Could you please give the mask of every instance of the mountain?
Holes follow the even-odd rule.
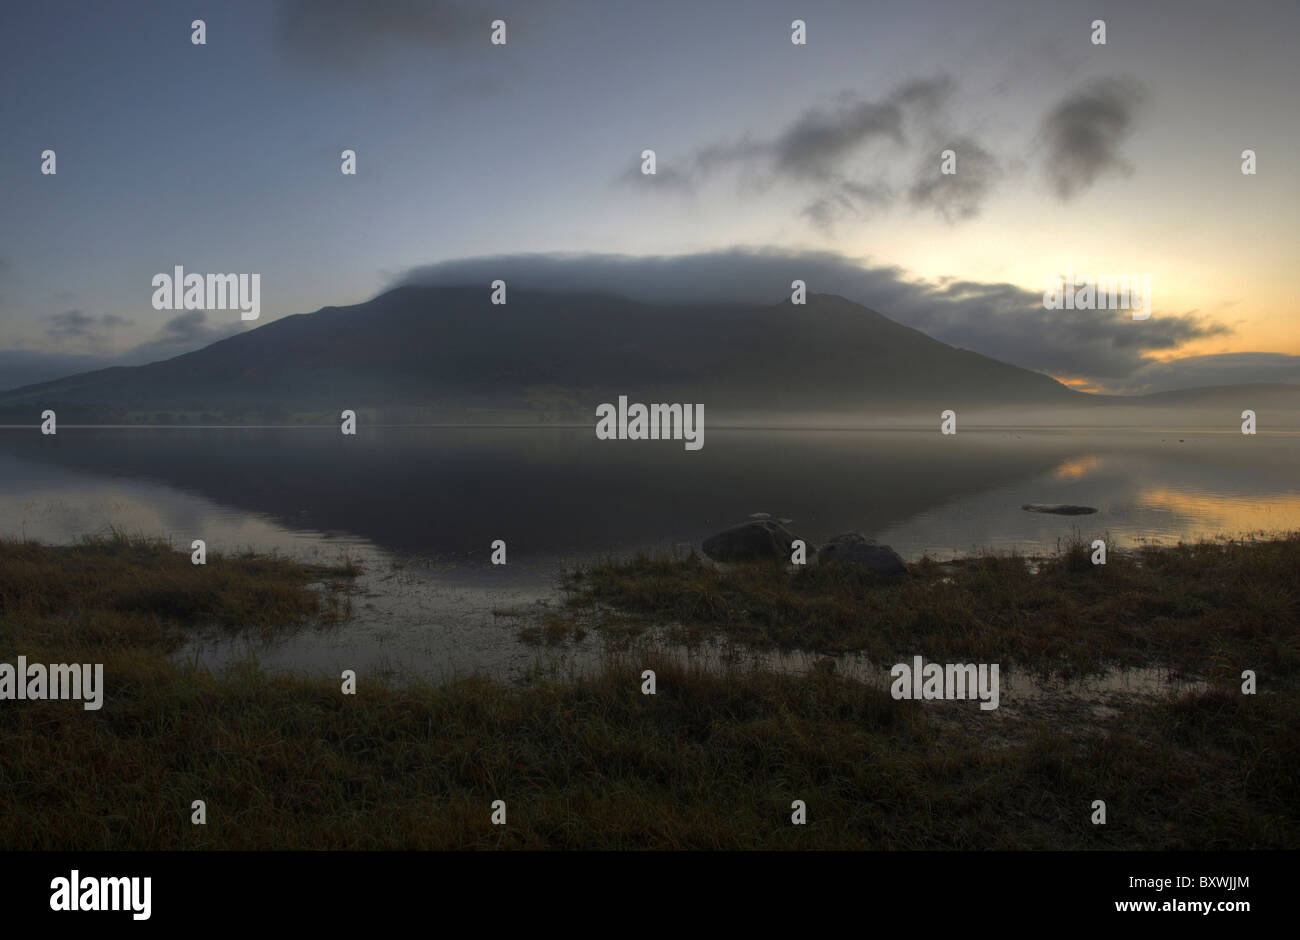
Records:
[[[520,409],[592,416],[596,404],[627,394],[632,402],[703,402],[710,414],[838,412],[981,405],[1072,405],[1088,398],[1049,377],[947,345],[836,295],[810,295],[806,303],[657,305],[608,294],[510,290],[507,305],[492,305],[486,287],[399,287],[360,304],[287,317],[187,354],[142,366],[108,368],[0,393],[2,413],[28,412],[57,404],[123,412],[258,413],[320,412],[419,406],[451,413],[459,409]]]

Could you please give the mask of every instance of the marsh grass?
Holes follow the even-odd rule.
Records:
[[[84,537],[69,546],[51,546],[28,540],[0,539],[0,637],[12,641],[20,624],[23,643],[56,642],[65,649],[123,646],[172,650],[184,641],[186,630],[196,628],[280,630],[305,622],[336,623],[350,615],[349,581],[360,571],[350,560],[336,566],[308,565],[281,558],[246,553],[229,556],[209,552],[206,565],[192,565],[190,554],[163,540],[114,530],[109,536]],[[314,582],[324,585],[324,591],[309,590]]]
[[[334,612],[320,594],[345,574],[268,558],[210,558],[206,571],[193,571],[187,555],[133,538],[58,547],[0,542],[0,661],[103,661],[106,687],[103,710],[87,713],[78,702],[0,701],[0,846],[7,849],[744,848],[942,849],[1243,848],[1297,846],[1299,733],[1294,691],[1242,696],[1229,684],[1192,697],[1160,699],[1069,736],[1045,722],[992,746],[989,721],[1001,720],[970,703],[893,701],[887,693],[824,672],[798,677],[748,671],[703,671],[651,653],[614,654],[597,675],[514,688],[480,678],[397,689],[362,675],[356,696],[341,696],[338,682],[266,674],[251,663],[216,676],[168,658],[191,618],[235,628],[279,629]],[[657,584],[648,596],[667,604],[678,579],[726,592],[727,609],[699,595],[684,597],[682,612],[725,624],[768,594],[788,606],[773,622],[801,622],[807,611],[840,611],[850,598],[909,591],[810,574],[831,598],[816,600],[811,581],[782,585],[777,576],[718,575],[675,563],[645,561]],[[1002,622],[991,612],[1026,604],[1008,585],[1020,581],[1012,563],[977,559],[952,595],[981,617],[967,642]],[[1277,611],[1275,595],[1240,571],[1221,577],[1227,589]],[[916,621],[958,635],[955,617],[930,604]],[[1148,563],[1190,580],[1192,559]],[[1091,801],[1107,800],[1109,825],[1090,825]],[[490,826],[490,804],[507,800],[508,826]],[[1280,573],[1292,549],[1279,546],[1262,560]],[[808,825],[789,824],[793,799],[808,803]],[[208,825],[191,825],[191,802],[206,800]],[[657,695],[640,693],[644,668],[657,670]],[[1229,555],[1210,554],[1205,562],[1239,567]]]
[[[696,556],[641,555],[571,570],[562,582],[570,616],[600,629],[619,630],[616,614],[625,615],[630,630],[651,622],[686,625],[760,649],[857,652],[879,662],[897,662],[921,654],[933,659],[1013,663],[1034,672],[1074,676],[1123,667],[1160,666],[1201,675],[1221,670],[1220,662],[1294,678],[1300,665],[1300,534],[1274,540],[1207,542],[1109,552],[1106,565],[1092,565],[1090,544],[1071,538],[1050,558],[1034,560],[1015,554],[985,554],[944,563],[922,558],[902,580],[885,580],[865,570],[836,564],[797,568],[776,564],[716,566]]]

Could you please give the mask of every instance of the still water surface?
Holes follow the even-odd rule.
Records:
[[[791,530],[814,543],[853,530],[891,545],[905,558],[946,557],[985,550],[1048,554],[1073,533],[1119,545],[1300,530],[1300,434],[1174,430],[965,430],[947,438],[934,431],[710,430],[704,450],[689,452],[673,441],[597,441],[589,428],[363,428],[352,438],[333,428],[253,429],[63,429],[54,437],[32,429],[0,429],[0,533],[59,543],[115,528],[170,538],[186,551],[192,538],[205,538],[210,551],[261,550],[326,563],[347,555],[365,566],[353,620],[337,628],[304,631],[272,641],[205,639],[185,654],[212,665],[254,654],[265,666],[336,676],[343,667],[435,679],[476,671],[515,678],[537,662],[539,653],[517,641],[521,613],[555,601],[554,576],[564,565],[642,549],[681,549],[758,511],[792,519]],[[1095,515],[1063,517],[1021,511],[1022,503],[1059,503],[1097,506]],[[497,538],[508,543],[508,566],[490,565],[490,544]],[[580,662],[596,655],[593,648],[565,653]]]

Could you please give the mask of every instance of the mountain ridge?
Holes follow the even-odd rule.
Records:
[[[650,304],[603,292],[512,290],[505,305],[493,305],[486,288],[401,286],[359,304],[291,315],[179,356],[142,365],[112,367],[0,392],[0,407],[49,402],[163,410],[220,410],[272,402],[291,410],[450,404],[468,407],[527,407],[562,404],[581,411],[618,393],[656,400],[702,400],[723,411],[820,409],[845,411],[878,406],[969,402],[1021,404],[1070,403],[1085,397],[1047,376],[948,345],[837,295],[813,294],[805,304]]]
[[[44,408],[57,406],[61,419],[90,423],[153,420],[184,414],[198,420],[277,420],[304,413],[337,415],[342,409],[379,409],[392,418],[460,420],[487,412],[548,421],[590,418],[596,405],[625,394],[638,401],[703,402],[711,415],[894,413],[985,407],[1075,408],[1099,414],[1109,406],[1268,408],[1285,415],[1300,404],[1300,387],[1283,383],[1200,387],[1132,396],[1081,393],[1048,376],[942,342],[836,294],[810,294],[806,303],[659,303],[634,300],[609,291],[512,289],[505,305],[493,305],[486,287],[404,285],[360,303],[293,314],[183,354],[140,365],[108,367],[0,392],[0,421],[28,422]]]

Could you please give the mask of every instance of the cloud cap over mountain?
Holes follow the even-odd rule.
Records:
[[[1167,353],[1188,342],[1228,332],[1228,327],[1194,314],[1171,314],[1157,310],[1148,321],[1135,321],[1123,310],[1044,310],[1042,293],[1014,285],[945,279],[933,282],[914,279],[897,267],[876,265],[835,252],[735,248],[727,250],[675,256],[637,256],[602,254],[521,254],[454,260],[416,268],[396,280],[398,284],[446,285],[487,284],[499,278],[514,286],[551,290],[603,291],[654,303],[773,303],[790,295],[792,280],[805,280],[808,291],[841,295],[944,342],[1032,370],[1116,386],[1155,362],[1152,353]]]

